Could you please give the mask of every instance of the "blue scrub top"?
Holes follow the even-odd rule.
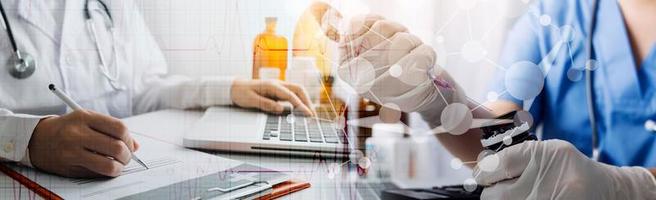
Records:
[[[564,1],[560,0],[540,0],[531,6],[528,12],[518,20],[509,33],[499,61],[501,66],[506,66],[507,70],[499,70],[491,90],[501,94],[500,99],[509,100],[521,105],[532,100],[518,94],[537,94],[532,103],[527,103],[534,118],[535,124],[543,124],[543,139],[562,139],[570,142],[586,155],[591,155],[591,133],[586,100],[584,67],[587,60],[586,51],[586,39],[589,35],[588,25],[591,13],[591,0]],[[596,116],[601,150],[600,161],[619,166],[635,166],[656,167],[656,134],[645,129],[645,121],[650,120],[656,121],[656,44],[652,48],[650,54],[636,65],[621,10],[616,0],[599,0],[599,5],[593,43],[594,58],[597,62],[593,72]],[[519,74],[528,77],[535,77],[535,70],[518,70],[509,66],[522,61],[528,61],[538,65],[517,65],[525,67],[536,66],[542,74],[546,74],[541,92],[517,91],[519,87],[507,86],[506,76],[515,78]],[[529,85],[520,89],[531,90],[536,88]],[[536,83],[532,80],[522,80],[526,83]]]

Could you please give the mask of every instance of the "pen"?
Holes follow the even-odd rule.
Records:
[[[82,110],[82,107],[74,101],[67,95],[61,91],[57,90],[54,84],[49,84],[49,90],[51,91],[59,98],[68,106],[72,108],[72,109],[76,111],[78,110]],[[147,165],[143,162],[135,155],[131,151],[131,158],[139,164],[146,168],[147,169],[149,169]]]

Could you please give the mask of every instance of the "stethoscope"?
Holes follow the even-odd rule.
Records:
[[[33,56],[20,50],[17,46],[16,41],[3,6],[0,1],[0,12],[2,16],[2,24],[8,35],[14,55],[12,63],[8,65],[10,75],[17,79],[25,79],[33,75],[37,67],[37,63]],[[98,58],[100,61],[99,71],[108,81],[111,87],[116,90],[125,90],[126,88],[119,83],[120,72],[116,62],[118,62],[117,57],[116,45],[112,42],[112,52],[114,59],[114,73],[110,74],[107,61],[103,55],[102,55],[94,22],[91,15],[91,11],[89,1],[91,0],[86,0],[84,6],[84,16],[87,28],[87,30],[93,39],[96,49],[98,52]],[[96,0],[100,6],[101,10],[105,12],[106,16],[110,23],[106,27],[110,33],[111,36],[114,37],[113,24],[113,19],[106,4],[99,0]]]

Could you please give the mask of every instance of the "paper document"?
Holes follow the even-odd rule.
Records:
[[[121,176],[115,178],[77,179],[66,178],[48,174],[29,168],[14,166],[12,168],[33,181],[55,193],[65,199],[200,199],[217,198],[221,199],[234,198],[236,194],[256,192],[267,188],[268,184],[277,184],[287,179],[286,174],[265,169],[235,161],[169,144],[139,135],[133,134],[134,138],[141,143],[141,148],[135,153],[145,162],[149,169],[144,168],[135,162],[131,162],[125,167]]]

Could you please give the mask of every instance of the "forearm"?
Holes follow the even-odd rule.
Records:
[[[653,177],[654,176],[656,179],[656,168],[650,168],[648,169],[651,173]]]
[[[480,141],[481,135],[480,129],[472,129],[466,133],[459,135],[452,135],[447,133],[436,135],[441,144],[454,156],[467,163],[468,166],[473,167],[475,163],[471,163],[467,161],[476,161],[478,155],[483,149]]]
[[[175,77],[157,78],[157,80],[151,81],[147,84],[147,89],[140,93],[135,100],[134,109],[136,113],[142,113],[165,108],[185,109],[221,105],[227,105],[231,104],[230,93],[230,89],[232,84],[233,78],[229,77],[210,77],[198,79],[193,79],[177,76]]]

